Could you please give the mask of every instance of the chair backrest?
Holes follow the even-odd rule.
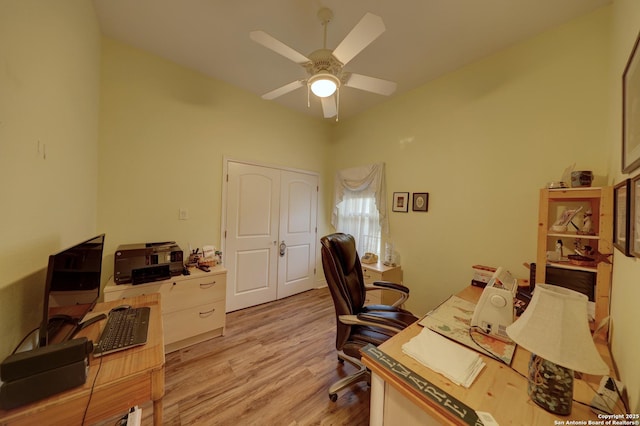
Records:
[[[365,301],[365,292],[363,273],[354,238],[350,235],[342,233],[334,233],[321,238],[321,248],[323,268],[326,280],[333,299],[336,313],[337,329],[336,348],[340,350],[349,337],[351,326],[340,323],[337,318],[341,315],[357,314],[361,311]]]

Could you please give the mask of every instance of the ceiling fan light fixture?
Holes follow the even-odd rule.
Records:
[[[335,93],[340,84],[340,80],[335,76],[329,73],[323,72],[314,75],[309,79],[308,83],[312,92],[317,96],[321,98],[329,97]]]

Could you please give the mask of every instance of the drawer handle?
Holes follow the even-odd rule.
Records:
[[[214,281],[210,283],[202,283],[200,284],[200,288],[205,289],[209,288],[215,285],[217,283]]]
[[[212,308],[211,310],[204,312],[199,312],[199,316],[202,318],[206,317],[214,313],[215,312],[215,308]]]

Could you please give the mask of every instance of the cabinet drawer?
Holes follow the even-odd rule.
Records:
[[[213,276],[188,280],[176,281],[162,288],[162,304],[164,313],[168,313],[179,310],[225,299],[226,284],[225,275],[211,275]]]
[[[120,299],[133,297],[145,294],[162,293],[163,283],[150,283],[148,284],[132,286],[134,285],[122,285],[106,286],[104,293],[104,298],[105,302],[108,302]],[[161,302],[164,312],[164,301],[161,296]]]
[[[402,284],[402,269],[398,266],[387,266],[379,263],[375,265],[362,265],[363,275],[365,284],[370,286],[377,281],[385,281]],[[397,299],[399,297],[392,292],[387,290],[383,290],[381,291],[373,291],[367,292],[365,304],[393,304]]]
[[[224,326],[225,322],[225,302],[222,300],[217,302],[205,304],[174,312],[163,315],[164,339],[166,345],[198,335]]]
[[[161,301],[163,314],[190,307],[225,299],[226,285],[226,274],[217,274],[209,276],[186,279],[183,278],[159,283],[151,283],[136,285],[110,286],[104,295],[105,301],[111,301],[119,299],[133,297],[144,294],[161,293]]]
[[[382,297],[381,299],[382,291],[367,291],[365,295],[365,300],[364,305],[381,304],[382,302]]]
[[[363,267],[363,275],[365,283],[366,284],[371,284],[375,281],[382,281],[382,274],[381,272],[369,269],[370,268]]]

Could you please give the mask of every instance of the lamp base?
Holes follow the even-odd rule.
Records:
[[[573,370],[560,366],[544,359],[532,353],[529,365],[529,376],[528,393],[531,399],[537,404],[549,412],[560,415],[567,415],[571,414],[573,395],[573,383],[574,377]]]

